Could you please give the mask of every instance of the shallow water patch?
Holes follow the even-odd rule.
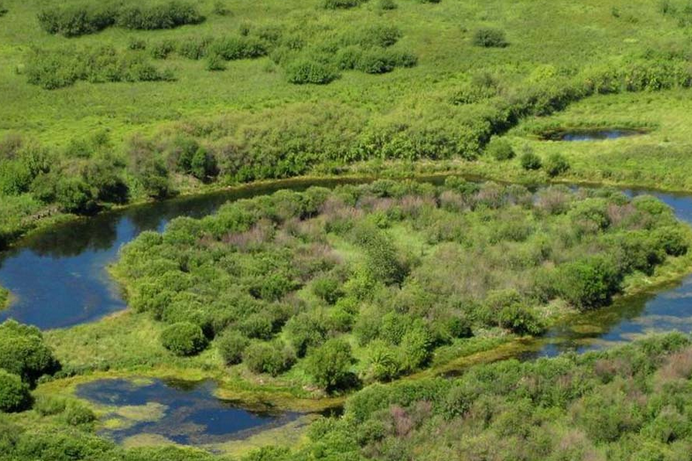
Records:
[[[646,134],[645,130],[627,129],[581,129],[577,130],[558,130],[547,132],[542,135],[542,140],[575,142],[576,141],[603,141],[635,136]]]
[[[107,408],[108,412],[103,419],[104,423],[100,433],[118,442],[122,442],[136,435],[145,435],[184,445],[201,445],[216,444],[253,435],[259,430],[264,430],[286,424],[299,418],[302,413],[277,411],[270,407],[244,408],[237,402],[217,398],[214,394],[217,385],[212,381],[193,382],[174,380],[155,380],[140,382],[124,379],[103,379],[79,385],[76,390],[76,396]]]

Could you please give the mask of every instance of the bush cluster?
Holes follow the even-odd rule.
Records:
[[[44,30],[51,34],[59,34],[69,37],[74,37],[94,33],[112,26],[141,30],[169,29],[188,24],[198,24],[204,20],[193,4],[177,0],[173,0],[165,3],[156,3],[145,6],[128,3],[121,4],[110,2],[101,3],[95,2],[50,7],[39,12],[38,17],[39,23]]]
[[[163,346],[174,354],[180,356],[191,356],[197,354],[206,348],[207,344],[207,340],[202,330],[199,326],[189,322],[180,322],[168,326],[161,334],[161,342]]]
[[[50,90],[71,86],[78,81],[86,81],[92,83],[125,82],[168,81],[173,79],[172,73],[159,70],[142,56],[131,52],[119,52],[111,47],[102,47],[78,49],[71,47],[52,50],[35,50],[30,55],[24,71],[30,84],[37,85]]]
[[[226,205],[215,215],[199,220],[183,218],[172,221],[164,234],[144,233],[125,248],[115,269],[127,285],[132,307],[166,323],[177,340],[180,326],[204,344],[205,333],[227,365],[241,364],[253,372],[280,375],[297,364],[315,384],[332,392],[362,381],[386,381],[428,366],[436,350],[462,348],[477,331],[494,331],[499,334],[536,335],[544,331],[544,307],[558,298],[582,311],[606,305],[621,290],[626,277],[636,271],[649,273],[670,257],[686,253],[690,239],[670,210],[652,198],[632,198],[606,191],[574,191],[561,187],[549,188],[534,195],[523,187],[470,183],[453,178],[443,186],[382,180],[366,186],[342,186],[333,191],[314,187],[302,193],[286,191]],[[427,246],[426,254],[407,251],[409,234]],[[201,350],[187,338],[185,354]],[[339,256],[348,247],[348,260]]]

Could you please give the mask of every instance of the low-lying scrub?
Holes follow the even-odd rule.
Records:
[[[176,0],[145,5],[140,4],[107,2],[103,3],[95,2],[55,6],[47,8],[38,13],[39,23],[44,30],[51,34],[58,34],[68,37],[75,37],[95,33],[112,26],[138,30],[146,30],[169,29],[188,24],[198,24],[204,20],[193,4]]]
[[[487,330],[522,335],[537,335],[561,310],[556,307],[565,302],[582,311],[609,305],[612,296],[620,292],[627,276],[635,272],[651,273],[668,258],[686,254],[691,237],[669,208],[650,196],[632,199],[609,191],[573,191],[560,187],[544,189],[534,196],[522,186],[474,185],[451,177],[444,187],[383,181],[366,186],[342,186],[333,192],[315,187],[301,194],[285,191],[269,196],[228,204],[217,215],[200,220],[182,218],[172,221],[163,235],[147,232],[124,248],[114,271],[125,284],[132,308],[171,325],[162,338],[165,346],[177,353],[167,337],[179,339],[179,330],[218,339],[218,348],[227,365],[241,362],[252,372],[282,375],[297,363],[315,384],[334,390],[361,382],[386,381],[427,366],[436,349]],[[339,337],[355,348],[329,341]],[[193,346],[180,355],[198,352],[202,347]]]

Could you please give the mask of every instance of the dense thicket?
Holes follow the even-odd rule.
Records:
[[[692,416],[688,402],[692,395],[692,350],[689,337],[677,333],[645,340],[606,352],[562,356],[525,363],[510,361],[473,367],[462,378],[451,380],[437,379],[401,383],[388,386],[374,385],[358,393],[348,401],[344,417],[337,421],[324,419],[310,427],[311,443],[298,452],[290,453],[267,449],[257,452],[255,459],[282,460],[359,460],[363,459],[396,460],[482,459],[489,460],[656,460],[669,461],[687,459],[692,448]]]
[[[252,371],[279,375],[298,363],[314,383],[331,390],[353,383],[355,374],[363,381],[385,381],[428,365],[438,351],[464,343],[469,335],[510,333],[537,335],[558,311],[559,299],[582,311],[603,306],[620,290],[627,275],[636,272],[650,274],[669,257],[686,253],[690,237],[668,207],[652,197],[629,198],[620,193],[602,190],[574,192],[562,187],[547,188],[535,194],[520,186],[479,185],[450,177],[445,186],[403,182],[380,181],[366,186],[342,186],[333,191],[314,187],[303,193],[283,191],[269,196],[227,204],[216,215],[199,220],[184,218],[173,220],[162,235],[148,231],[124,248],[115,270],[127,287],[131,307],[173,326],[165,331],[182,329],[180,322],[203,343],[201,332],[213,339],[227,364],[242,362]]]
[[[163,3],[146,4],[130,2],[123,3],[109,2],[92,2],[77,4],[69,4],[49,7],[39,12],[37,17],[42,28],[50,34],[60,34],[66,37],[74,37],[94,33],[115,25],[126,29],[145,30],[169,29],[188,24],[198,24],[204,20],[194,4],[177,0],[173,0]]]

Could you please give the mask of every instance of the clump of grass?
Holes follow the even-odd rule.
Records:
[[[503,48],[509,45],[504,31],[500,29],[490,28],[482,28],[475,31],[473,38],[473,44],[476,46],[490,48]]]

